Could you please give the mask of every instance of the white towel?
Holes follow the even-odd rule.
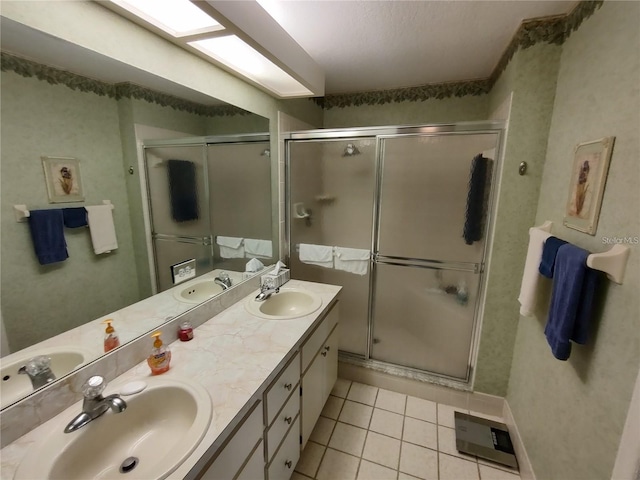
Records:
[[[245,254],[246,258],[272,258],[272,242],[269,240],[247,239],[244,240]]]
[[[216,238],[216,243],[218,244],[220,252],[220,256],[223,258],[244,258],[245,254],[243,243],[243,238],[222,236],[218,235]]]
[[[337,270],[341,270],[360,275],[365,275],[367,274],[370,257],[370,252],[369,250],[340,247],[335,247],[335,267]]]
[[[299,260],[304,263],[329,268],[333,268],[333,247],[329,246],[306,244],[299,244]]]
[[[541,295],[540,288],[540,283],[542,278],[539,273],[539,269],[544,243],[552,234],[535,227],[531,227],[529,231],[530,238],[526,260],[522,280],[520,294],[517,300],[521,303],[520,314],[524,316],[534,316]]]
[[[118,248],[115,228],[113,218],[113,205],[100,205],[98,206],[86,206],[85,208],[88,214],[88,222],[93,246],[95,254],[108,253]]]

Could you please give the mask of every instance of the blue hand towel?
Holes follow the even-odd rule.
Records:
[[[171,210],[172,218],[177,222],[181,222],[193,220],[197,220],[199,216],[196,179],[196,170],[194,162],[183,160],[167,160]]]
[[[589,252],[570,244],[566,244],[559,247],[555,262],[555,269],[552,296],[548,319],[545,329],[545,335],[555,357],[560,360],[567,360],[571,352],[571,340],[582,344],[586,343],[593,306],[593,302],[599,276],[598,272],[587,267],[586,262]]]
[[[542,275],[548,278],[554,278],[554,268],[556,260],[556,256],[559,248],[568,242],[552,236],[547,238],[544,244],[539,271]]]
[[[30,211],[29,222],[30,230],[36,254],[40,264],[43,265],[64,261],[68,256],[64,234],[63,211],[59,209],[51,209],[49,210],[34,210]]]
[[[67,208],[63,209],[63,216],[64,226],[68,228],[76,228],[86,226],[88,225],[87,218],[87,210],[83,207],[76,208]]]
[[[472,161],[470,170],[469,187],[467,197],[467,201],[463,231],[463,237],[467,245],[471,245],[474,241],[478,241],[482,239],[482,230],[484,217],[485,195],[485,191],[489,159],[485,158],[482,154],[478,154]]]

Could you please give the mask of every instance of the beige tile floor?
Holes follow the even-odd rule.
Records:
[[[463,480],[520,480],[518,472],[507,467],[457,452],[455,445],[454,410],[500,421],[503,419],[472,412],[339,378],[296,467],[292,480]]]

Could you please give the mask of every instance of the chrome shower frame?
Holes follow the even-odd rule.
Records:
[[[284,244],[285,260],[290,265],[291,251],[291,143],[295,141],[314,142],[337,140],[376,139],[375,162],[375,181],[373,205],[373,225],[371,239],[371,252],[377,252],[380,232],[380,206],[383,175],[384,139],[408,136],[431,136],[473,134],[497,134],[496,149],[491,179],[487,216],[485,242],[481,265],[460,264],[456,269],[472,271],[480,275],[479,282],[478,301],[476,302],[466,378],[463,380],[406,366],[398,365],[372,359],[371,354],[373,338],[377,258],[370,261],[366,354],[362,355],[341,351],[339,355],[340,361],[393,375],[467,391],[472,390],[474,380],[482,327],[487,283],[487,265],[490,264],[494,233],[495,211],[503,162],[504,121],[478,121],[414,126],[390,126],[309,130],[289,133],[284,135],[285,147],[285,234]],[[439,270],[438,262],[422,262],[423,265],[415,267]],[[386,257],[381,263],[391,263],[393,259]]]

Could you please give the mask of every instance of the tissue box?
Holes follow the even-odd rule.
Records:
[[[290,269],[281,269],[278,274],[268,273],[261,277],[261,286],[265,285],[269,288],[275,289],[280,287],[290,280]]]

